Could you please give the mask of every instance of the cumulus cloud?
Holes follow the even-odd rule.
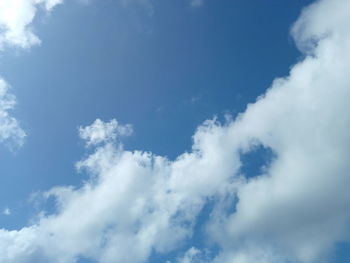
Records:
[[[80,127],[79,130],[80,137],[85,140],[87,145],[93,145],[108,141],[114,141],[120,136],[127,136],[131,135],[132,131],[131,125],[119,125],[117,121],[114,119],[107,123],[103,122],[99,119],[96,119],[92,125],[85,127]]]
[[[98,119],[90,126],[80,128],[80,135],[88,145],[95,146],[94,152],[78,163],[78,168],[84,168],[92,176],[78,188],[70,186],[55,187],[43,194],[46,198],[53,197],[56,205],[55,213],[47,215],[42,214],[35,224],[18,230],[9,231],[4,229],[0,231],[0,262],[77,262],[80,255],[104,263],[115,262],[132,263],[145,262],[154,254],[164,254],[186,246],[194,233],[200,212],[210,202],[210,212],[205,224],[205,237],[218,248],[207,254],[211,246],[203,249],[189,248],[178,262],[249,263],[253,262],[272,263],[296,262],[301,263],[327,262],[329,254],[338,242],[349,242],[350,232],[350,196],[348,192],[350,164],[348,160],[350,153],[350,119],[349,112],[350,78],[348,72],[350,65],[350,22],[346,10],[350,10],[350,0],[322,0],[306,8],[292,29],[293,37],[306,57],[291,69],[289,76],[275,80],[269,90],[235,119],[222,124],[214,120],[209,120],[199,127],[193,137],[193,148],[172,161],[148,152],[124,150],[119,137],[131,132],[122,132],[125,127],[114,120],[106,123]],[[250,152],[260,146],[268,148],[274,153],[274,159],[256,177],[246,177],[242,170],[242,155]],[[328,13],[329,20],[322,19]]]
[[[51,11],[56,5],[60,4],[64,0],[2,0],[0,3],[0,50],[2,50],[6,47],[10,46],[11,47],[28,48],[34,45],[40,44],[40,40],[34,33],[31,25],[38,11],[38,8],[42,8],[46,11]]]
[[[288,77],[276,80],[268,92],[254,104],[249,106],[246,111],[237,122],[235,132],[243,132],[245,136],[250,136],[266,147],[271,148],[277,156],[266,173],[242,186],[237,193],[238,201],[235,213],[227,217],[213,219],[213,231],[226,231],[218,239],[227,252],[239,254],[246,251],[241,258],[254,257],[259,254],[266,254],[268,262],[321,262],[336,243],[349,241],[350,199],[346,189],[350,181],[348,156],[350,139],[348,131],[350,125],[349,108],[350,80],[348,72],[350,65],[350,57],[347,51],[350,46],[349,16],[345,10],[349,10],[350,2],[341,0],[329,1],[324,0],[316,3],[305,10],[294,26],[292,32],[298,46],[309,55],[301,62],[293,67]],[[232,262],[232,259],[223,260],[227,256],[222,256],[218,262]],[[233,262],[250,262],[255,260],[237,260]],[[325,20],[325,15],[331,19]]]
[[[11,147],[15,146],[19,146],[23,144],[23,141],[26,135],[24,131],[20,127],[19,123],[16,119],[11,116],[9,112],[12,110],[16,103],[15,96],[8,92],[10,86],[0,77],[0,143],[7,143]]]
[[[182,154],[174,163],[163,157],[139,151],[130,152],[123,149],[119,141],[107,140],[97,146],[96,151],[79,163],[79,168],[84,168],[92,174],[91,180],[85,182],[83,188],[63,187],[55,187],[43,195],[47,197],[55,197],[57,213],[40,217],[36,224],[18,231],[9,231],[3,230],[0,234],[0,246],[4,253],[0,253],[0,261],[9,262],[52,262],[74,262],[80,254],[92,258],[100,262],[143,262],[153,253],[166,253],[181,246],[186,239],[191,236],[197,215],[209,196],[218,198],[232,192],[237,183],[226,169],[235,171],[238,161],[227,162],[233,158],[214,158],[220,151],[223,128],[219,126],[210,120],[197,131],[193,152]],[[108,130],[115,121],[100,124]],[[96,121],[93,125],[80,129],[84,131],[91,131],[96,125]],[[119,125],[114,125],[114,130],[110,130],[109,134],[116,134]],[[227,146],[227,155],[232,150]],[[8,251],[15,251],[10,256]],[[89,141],[90,137],[84,137]]]

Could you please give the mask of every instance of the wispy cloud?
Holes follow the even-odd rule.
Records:
[[[23,142],[26,135],[24,131],[21,128],[18,121],[10,115],[10,112],[14,107],[16,103],[16,97],[9,92],[9,86],[4,80],[0,78],[0,142],[5,142],[11,147],[22,146]]]
[[[191,4],[192,7],[201,7],[203,4],[204,3],[203,0],[191,0],[190,4]]]
[[[7,207],[3,209],[2,214],[6,216],[12,215],[11,214],[11,210]]]

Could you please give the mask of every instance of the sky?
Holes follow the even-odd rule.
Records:
[[[92,263],[347,263],[350,258],[350,161],[349,107],[350,83],[350,0],[300,0],[288,1],[266,0],[220,0],[0,0],[0,263]]]

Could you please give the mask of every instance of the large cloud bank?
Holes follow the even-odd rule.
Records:
[[[187,247],[187,251],[174,260],[183,263],[211,262],[216,263],[272,263],[295,262],[306,263],[329,262],[332,250],[338,242],[348,242],[350,237],[350,195],[348,189],[350,182],[350,132],[349,98],[350,92],[350,0],[322,0],[305,9],[293,27],[292,34],[298,46],[305,53],[305,58],[291,69],[289,76],[275,80],[270,89],[235,120],[229,120],[223,124],[211,119],[199,127],[193,138],[192,151],[181,155],[174,161],[146,152],[124,150],[120,136],[131,134],[131,126],[119,124],[115,119],[107,123],[98,120],[90,126],[80,128],[80,135],[93,152],[77,164],[78,169],[87,171],[91,177],[80,188],[68,187],[56,187],[43,194],[45,198],[54,198],[57,212],[49,214],[42,213],[36,223],[16,231],[0,230],[0,262],[57,262],[62,263],[77,262],[81,256],[103,263],[115,262],[130,263],[146,262],[153,254],[162,254]],[[275,154],[273,160],[254,177],[247,178],[242,171],[242,155],[260,146],[268,148]],[[205,220],[204,237],[211,242],[204,248],[194,248],[189,241],[196,230],[199,213],[209,201],[211,212]]]

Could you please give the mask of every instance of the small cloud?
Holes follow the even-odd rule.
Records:
[[[16,149],[16,146],[20,146],[23,145],[26,134],[22,129],[17,119],[13,118],[10,114],[10,112],[14,107],[16,103],[16,97],[9,92],[10,87],[5,80],[0,77],[0,143],[5,143],[12,150]]]
[[[199,7],[203,5],[203,0],[191,0],[191,3],[190,3],[192,7]]]
[[[104,122],[97,118],[92,125],[84,127],[79,127],[79,131],[80,137],[86,141],[87,146],[94,145],[104,142],[114,141],[121,136],[128,136],[132,134],[132,126],[128,124],[126,125],[120,125],[114,118],[109,122]]]
[[[201,96],[196,96],[192,97],[190,101],[192,105],[193,104],[194,104],[201,100]]]
[[[193,96],[183,101],[184,104],[193,105],[197,104],[201,102],[203,98],[203,94],[199,94],[194,96]]]
[[[2,214],[7,216],[11,215],[11,211],[7,206],[4,210],[3,208]]]
[[[194,247],[191,247],[184,255],[183,257],[178,260],[178,263],[208,263],[209,261],[209,256],[207,251],[202,251]]]

